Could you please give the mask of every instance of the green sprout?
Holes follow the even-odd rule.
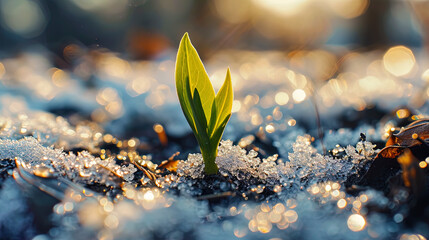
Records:
[[[205,165],[204,171],[207,175],[218,173],[218,168],[215,162],[218,150],[218,146],[227,123],[231,115],[233,95],[230,72],[228,67],[225,81],[216,95],[202,62],[196,50],[190,41],[188,33],[185,33],[180,43],[177,55],[175,75],[176,88],[180,104],[183,112],[199,144]]]

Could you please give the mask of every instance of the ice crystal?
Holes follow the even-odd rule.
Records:
[[[81,125],[74,127],[69,124],[63,117],[44,112],[28,111],[27,113],[15,114],[11,114],[8,116],[0,116],[0,139],[13,139],[17,140],[27,136],[32,136],[38,140],[42,145],[47,146],[55,145],[57,147],[61,147],[69,149],[81,147],[79,148],[93,149],[100,143],[102,134],[89,126]]]
[[[42,146],[37,140],[31,137],[27,137],[20,140],[0,140],[0,159],[18,159],[22,162],[24,167],[37,175],[40,169],[50,169],[51,175],[62,176],[74,181],[84,183],[92,183],[96,182],[111,185],[115,184],[115,179],[112,175],[122,178],[127,181],[131,181],[134,177],[134,173],[138,170],[131,164],[121,166],[117,165],[112,157],[103,160],[90,154],[89,152],[85,151],[80,152],[76,155],[71,152],[67,154],[60,149],[56,149]],[[47,175],[42,176],[47,177]]]
[[[349,156],[354,164],[357,164],[364,160],[368,160],[369,158],[375,154],[375,150],[373,149],[377,146],[367,141],[362,141],[357,143],[356,148],[349,145],[345,149],[346,154]]]
[[[357,145],[357,148],[362,151],[356,151],[354,147],[348,146],[346,149],[347,156],[338,159],[331,156],[326,156],[319,154],[315,148],[311,146],[310,136],[306,135],[307,136],[299,136],[293,146],[293,152],[289,154],[289,162],[286,162],[283,168],[283,177],[299,183],[311,181],[319,182],[334,179],[341,182],[346,180],[350,175],[356,173],[357,164],[364,164],[371,158],[369,158],[374,152],[375,145],[368,142],[361,143],[360,141]],[[350,162],[349,158],[354,159]]]
[[[278,171],[276,162],[277,158],[277,154],[266,159],[260,159],[254,150],[247,152],[239,146],[232,144],[232,141],[227,140],[225,141],[221,141],[216,162],[219,168],[219,172],[223,175],[233,177],[241,181],[249,180],[250,178],[254,178],[262,180],[274,179],[278,179]],[[203,171],[204,163],[201,154],[189,154],[187,161],[180,161],[178,164],[178,169],[177,171],[179,175],[189,177],[194,179],[203,177],[204,175]]]
[[[179,176],[188,176],[194,179],[203,177],[204,173],[204,162],[202,158],[201,154],[189,154],[188,157],[187,161],[179,161],[177,167],[177,172]]]
[[[348,146],[345,150],[347,155],[342,158],[336,158],[318,153],[315,147],[312,146],[311,137],[307,135],[303,136],[298,136],[296,140],[292,145],[293,152],[289,153],[287,161],[278,160],[278,156],[274,155],[264,159],[259,159],[257,152],[251,150],[247,152],[239,146],[232,144],[232,141],[221,141],[218,155],[216,159],[220,174],[228,178],[236,179],[242,182],[246,182],[250,179],[256,179],[262,183],[269,185],[273,185],[281,183],[285,186],[289,186],[292,184],[305,187],[309,183],[336,179],[337,181],[344,182],[351,174],[355,174],[359,164],[365,165],[374,154],[374,147],[376,146],[369,142],[358,142],[356,147]],[[196,179],[204,177],[204,163],[200,154],[190,154],[187,161],[179,161],[177,171],[180,176]],[[248,188],[254,188],[249,183]]]

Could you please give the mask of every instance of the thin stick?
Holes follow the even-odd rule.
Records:
[[[211,194],[205,195],[198,197],[197,196],[197,200],[206,200],[220,198],[232,196],[235,196],[236,195],[235,192],[229,191],[225,192],[224,192],[216,194]]]
[[[313,94],[311,94],[311,100],[313,104],[315,111],[316,118],[316,122],[318,130],[318,136],[322,146],[323,153],[325,156],[326,152],[326,148],[324,144],[324,136],[323,129],[321,123],[318,107],[317,102],[315,99],[315,95],[313,90]]]

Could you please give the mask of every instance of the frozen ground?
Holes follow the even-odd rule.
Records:
[[[224,73],[217,70],[231,67],[235,98],[232,117],[223,138],[216,161],[220,169],[218,176],[204,176],[201,156],[180,109],[174,89],[174,56],[156,61],[128,61],[110,52],[79,49],[68,60],[69,68],[56,68],[52,57],[44,51],[28,53],[0,60],[0,208],[0,237],[7,239],[205,239],[422,239],[429,234],[427,217],[415,219],[408,205],[409,191],[405,188],[397,188],[394,194],[359,184],[386,139],[386,131],[427,115],[427,81],[429,74],[424,68],[425,58],[417,55],[408,73],[391,67],[381,52],[357,53],[310,51],[295,55],[272,52],[222,52],[207,61],[207,70],[216,88],[223,82]],[[178,151],[177,170],[157,167],[165,160]],[[326,69],[342,62],[337,73],[326,76]],[[323,130],[317,128],[316,103]],[[321,130],[324,134],[324,142],[320,141]]]

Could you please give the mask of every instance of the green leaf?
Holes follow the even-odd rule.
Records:
[[[192,94],[194,89],[198,89],[199,94],[204,97],[201,102],[206,118],[206,119],[210,119],[211,113],[211,108],[215,95],[213,88],[205,69],[203,64],[197,52],[193,46],[191,42],[187,33],[185,33],[180,43],[176,63],[176,86],[179,81],[179,85],[188,75],[189,77],[191,92]],[[178,93],[184,89],[177,89]],[[180,96],[179,97],[179,101],[181,101]]]
[[[190,89],[188,69],[187,60],[186,47],[184,44],[180,44],[176,61],[176,70],[175,74],[176,88],[179,100],[181,107],[186,119],[191,127],[194,133],[196,132],[195,124],[190,101],[192,100],[192,96],[188,90]]]
[[[215,145],[217,150],[217,146],[218,146],[222,136],[227,123],[231,115],[232,114],[229,114],[220,122],[219,127],[214,132],[211,138],[212,140],[212,144]]]
[[[215,129],[216,125],[217,118],[216,101],[213,101],[211,113],[211,118],[209,122],[208,130],[208,134],[210,137],[213,133]]]
[[[232,87],[231,76],[229,68],[227,70],[226,78],[221,88],[217,94],[215,98],[216,113],[217,119],[215,126],[215,128],[219,128],[220,123],[221,125],[221,120],[225,119],[227,115],[231,114],[232,105],[233,101],[233,94]]]
[[[194,89],[194,96],[193,101],[191,105],[192,109],[195,119],[194,119],[198,134],[201,139],[201,143],[199,140],[199,145],[209,145],[209,137],[207,133],[207,121],[204,114],[201,101],[200,96],[197,89]]]

